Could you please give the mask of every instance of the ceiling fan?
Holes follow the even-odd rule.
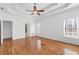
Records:
[[[40,15],[40,12],[44,12],[44,10],[38,10],[36,4],[35,2],[32,10],[27,10],[25,11],[32,12],[32,14],[30,15],[36,14]]]

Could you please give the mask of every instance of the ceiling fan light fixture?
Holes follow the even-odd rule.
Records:
[[[31,15],[35,14],[40,15],[40,12],[44,12],[44,10],[39,9],[38,11],[37,7],[35,2],[32,10],[25,10],[28,11],[32,11],[32,14]]]
[[[34,11],[34,14],[37,14],[37,11]]]

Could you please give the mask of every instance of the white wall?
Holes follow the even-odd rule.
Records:
[[[3,36],[4,40],[6,38],[12,38],[12,22],[7,21],[3,21]]]
[[[1,12],[0,15],[0,17],[1,21],[6,20],[14,22],[13,23],[13,35],[12,33],[13,37],[13,40],[23,38],[25,38],[25,24],[28,24],[26,23],[30,24],[30,32],[29,36],[35,35],[34,34],[35,32],[33,28],[35,28],[34,23],[35,23],[32,17],[28,16],[24,17],[24,16],[13,15],[6,12],[5,13]],[[33,30],[32,31],[32,29],[33,29]]]
[[[62,12],[52,15],[51,15],[37,19],[36,23],[39,24],[40,24],[41,28],[40,26],[40,32],[37,31],[37,35],[39,36],[48,38],[60,41],[64,41],[65,42],[79,45],[79,39],[69,38],[65,38],[63,35],[63,27],[64,19],[74,18],[78,18],[79,20],[79,7],[75,7],[74,9],[71,9],[67,11]],[[37,30],[38,30],[38,29],[37,28]]]

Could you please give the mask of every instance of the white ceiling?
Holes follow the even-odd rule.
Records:
[[[2,12],[7,12],[12,14],[15,15],[28,16],[28,15],[31,16],[33,15],[29,15],[32,13],[30,12],[25,11],[28,10],[32,10],[32,9],[34,5],[34,3],[0,3],[0,8],[5,8],[2,10],[0,10]],[[70,3],[38,3],[36,4],[38,9],[44,9],[46,11],[40,14],[42,15],[46,15],[51,13],[55,13],[65,10],[69,9],[73,7],[78,6],[78,4]],[[35,14],[35,16],[36,16],[36,15]]]

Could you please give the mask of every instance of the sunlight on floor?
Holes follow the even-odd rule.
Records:
[[[66,49],[68,48],[64,49],[64,55],[78,55],[78,53],[77,52],[70,49]]]

